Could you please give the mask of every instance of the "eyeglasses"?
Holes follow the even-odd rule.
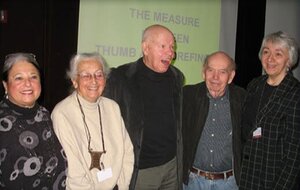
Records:
[[[85,72],[82,72],[77,75],[81,78],[79,79],[81,79],[85,81],[89,81],[93,79],[94,78],[96,80],[103,80],[104,78],[104,73],[102,71],[98,71],[94,73],[93,74]]]

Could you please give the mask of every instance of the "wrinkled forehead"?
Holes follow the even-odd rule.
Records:
[[[226,69],[231,69],[232,67],[232,63],[233,65],[231,58],[226,55],[222,53],[217,53],[213,55],[208,58],[207,63],[207,67],[213,68]]]
[[[79,71],[85,69],[98,69],[96,70],[101,69],[102,71],[102,65],[98,60],[91,58],[87,58],[89,59],[84,59],[79,62],[77,66],[77,70]]]

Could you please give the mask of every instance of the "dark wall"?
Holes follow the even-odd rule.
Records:
[[[43,93],[39,101],[40,103],[44,105],[50,110],[52,110],[56,103],[68,95],[68,90],[69,84],[65,78],[65,74],[70,58],[77,50],[78,21],[79,9],[79,0],[21,0],[0,0],[0,10],[6,10],[7,14],[7,23],[0,23],[0,63],[2,69],[5,55],[16,52],[30,52],[36,55],[37,60],[41,66],[44,78],[42,86],[43,86]],[[0,96],[3,97],[4,91],[1,84]]]
[[[235,60],[237,65],[237,69],[236,74],[234,79],[234,83],[246,88],[247,84],[254,78],[262,74],[262,67],[258,55],[263,37],[264,37],[265,23],[266,0],[239,0],[238,7],[237,31],[236,38],[236,45]]]

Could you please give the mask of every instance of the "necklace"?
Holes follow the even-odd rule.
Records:
[[[264,81],[264,83],[262,87],[261,88],[261,92],[259,96],[258,107],[257,105],[256,114],[256,121],[255,125],[257,128],[257,124],[261,121],[262,118],[261,117],[260,121],[258,121],[258,117],[259,113],[260,112],[262,107],[263,107],[265,106],[262,106],[266,104],[262,104],[263,94],[264,96],[265,89],[267,82],[268,81]]]
[[[262,122],[261,121],[263,117],[262,116],[258,122],[258,114],[259,112],[263,112],[264,115],[266,111],[265,107],[267,107],[270,103],[270,99],[272,98],[272,94],[276,94],[277,90],[277,86],[272,86],[267,83],[267,81],[265,81],[262,87],[260,96],[257,109],[256,118],[256,123]]]
[[[78,93],[77,92],[76,96],[80,109],[82,115],[85,131],[88,143],[88,152],[90,153],[91,159],[91,164],[89,169],[91,170],[94,168],[96,168],[100,170],[104,169],[104,165],[103,162],[100,161],[100,159],[103,153],[105,154],[106,153],[104,141],[103,131],[101,114],[101,110],[99,104],[97,105],[98,109],[99,119],[100,129],[103,151],[93,151],[90,144],[91,144],[91,136],[88,125],[87,125],[84,112],[81,104],[78,97]]]

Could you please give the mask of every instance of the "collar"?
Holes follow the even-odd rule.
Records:
[[[212,97],[207,88],[206,87],[207,91],[207,95],[209,99],[217,100],[224,99],[228,100],[229,98],[229,86],[228,88],[229,84],[228,86],[227,84],[224,95],[216,98]]]

